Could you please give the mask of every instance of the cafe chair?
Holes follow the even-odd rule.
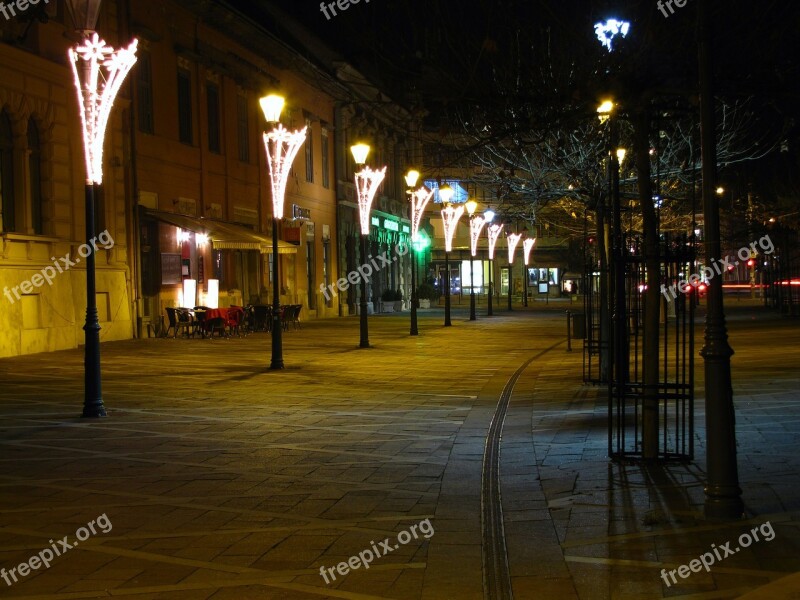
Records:
[[[195,324],[190,309],[182,308],[166,307],[169,324],[167,331],[167,336],[171,328],[173,331],[173,338],[177,337],[179,331],[183,330],[185,335],[193,337]]]

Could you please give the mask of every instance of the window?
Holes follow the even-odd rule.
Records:
[[[192,109],[191,78],[191,74],[186,68],[179,68],[177,77],[178,89],[178,112],[179,138],[180,142],[187,144],[193,144]]]
[[[31,208],[32,227],[35,234],[40,235],[43,233],[42,187],[41,182],[41,147],[38,129],[34,120],[30,119],[28,125],[27,137],[28,145],[29,175],[30,198]]]
[[[305,158],[306,180],[308,182],[313,183],[314,179],[314,175],[313,170],[314,170],[313,155],[313,136],[312,123],[311,119],[307,118],[305,120],[305,124],[308,128],[305,143]]]
[[[149,52],[139,50],[136,65],[137,71],[136,84],[137,95],[138,121],[139,131],[149,134],[154,134],[152,72],[151,57]]]
[[[243,94],[237,95],[237,124],[238,146],[238,157],[241,162],[250,162],[248,111],[247,97]]]
[[[220,136],[220,113],[219,86],[213,83],[208,83],[206,88],[208,119],[208,147],[210,152],[217,153],[221,153]]]
[[[329,132],[327,127],[323,124],[321,131],[321,155],[322,177],[322,184],[324,188],[330,188],[330,175],[329,152]]]
[[[15,222],[14,187],[13,172],[14,168],[13,151],[13,139],[11,122],[7,113],[4,109],[0,115],[0,193],[2,197],[0,203],[2,232],[16,231]]]

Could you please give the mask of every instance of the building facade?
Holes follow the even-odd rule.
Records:
[[[86,177],[78,103],[71,70],[67,62],[67,50],[74,38],[72,23],[63,3],[41,3],[0,23],[0,187],[2,219],[0,230],[0,288],[4,291],[0,313],[0,357],[72,348],[82,343],[86,302],[85,241],[84,185]],[[93,250],[97,265],[97,299],[102,341],[130,338],[133,333],[130,255],[132,233],[127,215],[127,166],[131,156],[126,124],[129,103],[123,90],[112,113],[106,133],[103,184],[97,195],[96,231],[108,242]],[[116,47],[121,43],[119,5],[109,2],[97,24],[108,43]]]
[[[278,287],[282,304],[302,304],[301,320],[352,314],[358,301],[355,287],[341,294],[324,293],[339,279],[385,252],[398,258],[370,277],[369,300],[377,303],[387,290],[400,290],[407,308],[410,292],[409,224],[402,175],[411,154],[408,114],[386,98],[374,104],[378,89],[274,6],[267,10],[264,22],[255,23],[225,2],[199,3],[186,0],[104,0],[96,30],[114,48],[138,39],[137,59],[113,107],[104,142],[104,182],[98,192],[96,226],[106,242],[97,249],[97,295],[102,341],[144,336],[163,327],[166,307],[217,304],[221,306],[271,302],[273,289]],[[84,342],[85,264],[75,259],[55,277],[48,277],[64,257],[80,257],[84,241],[84,158],[76,92],[67,58],[67,48],[79,40],[64,3],[42,3],[0,25],[0,218],[0,282],[5,310],[0,311],[0,357],[76,347]],[[307,138],[294,162],[286,190],[283,218],[274,232],[271,188],[262,135],[267,126],[259,107],[260,97],[277,92],[287,99],[281,122],[289,129],[307,128]],[[350,144],[359,139],[372,144],[371,165],[388,166],[387,177],[374,203],[368,255],[361,256]],[[280,265],[276,282],[272,265],[272,235],[278,236]]]

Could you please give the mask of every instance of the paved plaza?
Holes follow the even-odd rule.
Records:
[[[622,464],[608,460],[605,389],[583,384],[581,351],[566,352],[564,304],[537,305],[468,322],[464,305],[455,309],[452,328],[443,328],[439,309],[422,313],[419,337],[408,337],[408,314],[369,317],[371,349],[358,349],[358,317],[310,322],[284,335],[286,370],[269,372],[269,334],[229,339],[143,339],[102,345],[104,399],[110,416],[99,420],[80,419],[83,384],[82,349],[0,360],[1,386],[0,563],[12,585],[0,580],[1,597],[30,600],[127,599],[483,599],[481,553],[481,468],[487,431],[509,376],[534,356],[515,384],[503,430],[500,468],[506,542],[515,599],[692,598],[799,598],[800,532],[800,324],[746,303],[732,303],[729,310],[737,418],[739,469],[747,515],[743,521],[707,522],[702,515],[705,457],[702,360],[697,360],[696,462],[654,466]],[[729,543],[732,549],[755,529],[760,539],[673,584],[667,573]],[[47,549],[53,549],[49,567],[18,568]],[[702,320],[697,323],[698,350],[702,344]]]

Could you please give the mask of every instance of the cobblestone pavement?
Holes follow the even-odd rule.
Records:
[[[482,598],[480,503],[481,462],[486,431],[508,377],[532,355],[547,350],[525,370],[515,388],[504,429],[501,474],[509,559],[516,598],[731,598],[800,570],[798,349],[799,326],[742,308],[731,317],[741,477],[749,520],[719,525],[702,518],[704,451],[702,401],[698,402],[697,462],[656,468],[612,463],[606,457],[606,415],[602,390],[581,384],[581,353],[565,351],[563,304],[466,321],[463,307],[455,311],[452,328],[442,328],[440,310],[421,317],[419,338],[408,337],[408,316],[370,317],[371,350],[358,350],[358,318],[312,322],[284,335],[286,370],[268,372],[270,341],[266,333],[225,340],[153,339],[103,344],[103,393],[110,417],[98,420],[77,419],[82,403],[82,352],[70,351],[1,360],[0,563],[12,585],[0,581],[3,596],[17,599],[146,598],[173,599]],[[768,521],[774,528],[774,541],[761,541],[712,567],[667,587],[659,576]],[[17,565],[53,546],[65,553],[26,575]],[[787,579],[765,597],[800,598]],[[353,558],[367,550],[377,555],[367,569]],[[702,363],[698,361],[698,390],[702,390]],[[351,561],[344,576],[336,565]]]

